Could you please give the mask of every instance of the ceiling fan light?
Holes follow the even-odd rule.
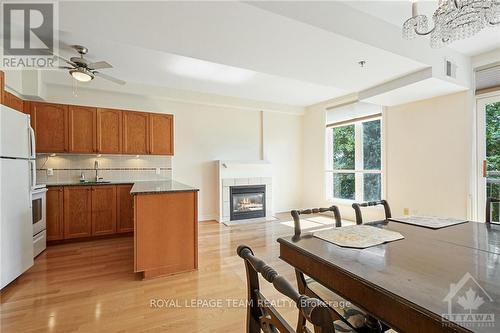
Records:
[[[77,68],[77,69],[70,70],[70,75],[76,80],[82,82],[87,82],[91,81],[94,77],[93,73],[85,69],[81,68]]]

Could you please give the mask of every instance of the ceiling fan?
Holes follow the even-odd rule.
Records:
[[[78,52],[80,56],[72,57],[68,60],[64,58],[57,55],[53,55],[66,63],[71,66],[60,66],[57,68],[69,70],[69,74],[76,80],[82,82],[88,82],[92,80],[96,77],[99,77],[118,84],[123,85],[126,83],[125,81],[118,79],[106,74],[100,72],[99,70],[114,67],[106,61],[90,62],[83,56],[88,53],[88,49],[86,47],[79,45],[72,45],[71,47]]]

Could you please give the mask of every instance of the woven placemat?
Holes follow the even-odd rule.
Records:
[[[356,248],[361,249],[370,247],[402,239],[405,237],[398,232],[397,232],[366,225],[355,225],[315,232],[314,236],[342,247]]]

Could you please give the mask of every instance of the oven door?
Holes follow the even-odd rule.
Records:
[[[45,217],[46,219],[45,204],[45,195],[46,189],[33,192],[32,197],[32,213],[33,231],[33,235],[35,235],[46,229],[46,224]]]

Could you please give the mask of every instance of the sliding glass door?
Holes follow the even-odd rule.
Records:
[[[477,130],[478,138],[478,145],[477,149],[478,155],[478,219],[484,221],[486,197],[491,197],[500,198],[500,94],[496,95],[478,99],[477,104],[478,126]],[[500,221],[500,205],[497,203],[491,206],[492,221]]]

